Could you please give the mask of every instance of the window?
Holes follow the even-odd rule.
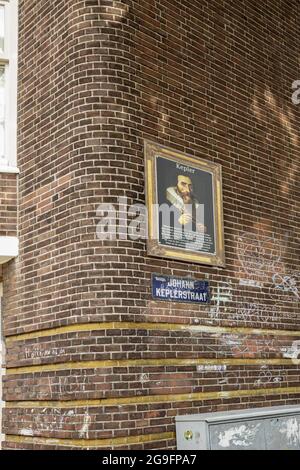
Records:
[[[1,161],[0,165],[4,163],[5,159],[5,70],[4,66],[0,66],[0,161]]]
[[[6,168],[12,167],[16,167],[16,123],[17,105],[16,101],[17,97],[17,0],[0,0],[0,171]]]

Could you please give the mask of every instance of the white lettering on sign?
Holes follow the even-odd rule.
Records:
[[[156,297],[167,299],[180,299],[192,301],[206,302],[207,300],[207,293],[202,293],[187,291],[183,291],[175,290],[160,288],[156,288]]]
[[[185,289],[194,289],[195,287],[195,281],[191,280],[177,279],[170,279],[170,281],[168,283],[168,287],[171,287]]]
[[[187,166],[185,166],[179,163],[177,163],[176,166],[176,168],[184,172],[187,172],[193,174],[195,173],[195,169],[191,168]]]

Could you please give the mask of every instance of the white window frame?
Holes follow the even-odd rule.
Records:
[[[0,172],[18,172],[17,167],[17,62],[18,40],[18,0],[0,0],[0,5],[5,7],[5,32],[4,53],[0,53],[0,65],[5,67],[5,98],[6,102],[5,111],[5,153],[6,159],[5,163],[0,163]]]

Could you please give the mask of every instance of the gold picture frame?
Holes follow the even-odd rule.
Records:
[[[145,140],[146,201],[148,212],[148,226],[147,249],[148,255],[158,257],[214,266],[225,267],[225,259],[222,190],[222,172],[221,165],[195,157],[190,156],[167,147]],[[186,201],[186,198],[194,204],[203,208],[203,220],[207,221],[207,225],[203,224],[202,243],[194,246],[198,249],[192,249],[186,241],[164,238],[164,231],[166,227],[161,221],[159,209],[166,199],[169,204],[173,196],[179,201]],[[180,193],[181,183],[187,184],[190,189],[188,193]],[[181,210],[175,203],[176,211]],[[184,214],[184,209],[182,209],[178,214]],[[175,229],[170,225],[173,235]],[[199,227],[198,223],[194,233]],[[179,217],[179,221],[185,220]]]

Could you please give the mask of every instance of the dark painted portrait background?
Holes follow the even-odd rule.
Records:
[[[211,253],[215,252],[214,214],[213,191],[213,181],[212,174],[189,165],[181,161],[176,161],[160,156],[156,156],[156,163],[157,200],[159,206],[170,203],[167,197],[167,190],[170,188],[176,188],[179,175],[190,178],[193,187],[192,196],[198,203],[204,205],[204,224],[206,228],[204,243],[202,249],[194,249],[198,252]],[[171,239],[167,240],[163,235],[162,230],[162,217],[159,217],[159,242],[164,245],[191,250],[187,246],[185,239],[175,241]],[[174,220],[171,217],[171,227],[173,227]]]

